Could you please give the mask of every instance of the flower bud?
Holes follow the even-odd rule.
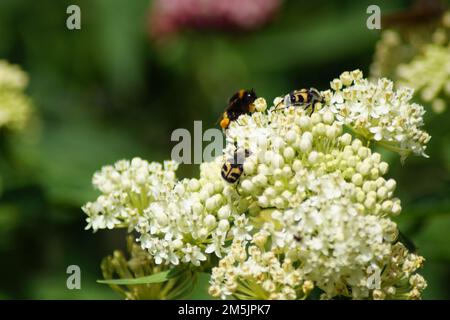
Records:
[[[224,205],[226,206],[222,206],[218,211],[218,215],[219,219],[227,219],[229,218],[231,214],[231,210],[229,205]]]
[[[213,215],[209,214],[204,218],[204,222],[205,226],[209,229],[212,229],[216,224],[216,219]]]

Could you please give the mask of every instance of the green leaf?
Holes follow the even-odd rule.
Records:
[[[137,285],[144,284],[161,283],[173,278],[180,276],[186,269],[172,268],[174,269],[167,270],[148,276],[141,277],[137,278],[121,279],[97,280],[98,283],[113,285]]]
[[[211,300],[215,299],[208,292],[210,279],[211,275],[208,273],[203,272],[199,272],[198,275],[198,281],[189,299],[196,300]]]

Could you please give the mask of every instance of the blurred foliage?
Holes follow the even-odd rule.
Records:
[[[30,75],[29,93],[38,113],[23,134],[0,131],[0,168],[1,184],[0,209],[0,271],[4,276],[0,282],[0,298],[75,299],[120,298],[107,287],[94,281],[101,278],[100,261],[114,249],[124,249],[124,232],[93,233],[84,231],[84,216],[79,208],[86,201],[97,196],[90,183],[93,172],[115,160],[137,156],[151,160],[162,160],[170,157],[171,146],[170,135],[174,129],[182,127],[192,131],[194,120],[203,120],[203,128],[213,127],[230,94],[240,87],[254,87],[259,95],[270,99],[294,88],[314,86],[320,89],[328,87],[328,82],[343,71],[358,68],[368,73],[379,31],[366,29],[366,10],[369,4],[379,4],[383,12],[392,12],[407,7],[411,1],[394,0],[390,1],[285,1],[278,15],[268,26],[253,32],[239,33],[186,31],[174,38],[161,42],[151,42],[146,31],[149,0],[124,1],[109,0],[52,1],[2,0],[0,4],[0,57],[22,66]],[[450,299],[450,203],[450,113],[448,109],[444,114],[427,116],[427,128],[432,137],[428,151],[431,159],[409,158],[403,166],[394,154],[383,154],[392,166],[389,175],[398,181],[397,195],[402,199],[404,211],[398,220],[403,232],[415,242],[421,255],[427,258],[423,274],[430,283],[424,298]],[[66,27],[66,7],[71,4],[79,4],[82,14],[82,30],[69,31]],[[66,267],[71,264],[80,265],[82,272],[82,289],[70,291],[66,287]],[[202,278],[193,298],[206,298],[207,276]],[[183,165],[180,170],[180,176],[194,176],[198,169],[194,166]]]

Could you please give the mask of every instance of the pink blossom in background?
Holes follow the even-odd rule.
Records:
[[[150,32],[152,36],[157,37],[166,36],[187,28],[204,30],[209,29],[239,29],[249,30],[259,27],[269,21],[280,7],[282,0],[154,0],[152,5],[150,17]]]

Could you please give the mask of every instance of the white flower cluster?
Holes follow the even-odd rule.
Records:
[[[288,299],[302,298],[307,293],[300,288],[304,282],[313,284],[324,292],[327,297],[344,296],[355,298],[369,298],[373,292],[372,273],[383,269],[389,262],[398,231],[395,223],[389,219],[401,212],[400,201],[392,196],[396,186],[395,180],[385,180],[382,176],[388,171],[388,164],[382,161],[380,155],[363,146],[362,142],[343,132],[341,122],[334,119],[339,117],[326,107],[310,116],[302,108],[270,109],[267,114],[257,113],[239,118],[240,125],[234,122],[227,133],[230,148],[247,148],[251,154],[244,162],[244,174],[237,188],[239,192],[249,203],[249,213],[257,230],[252,237],[252,242],[260,248],[266,248],[268,256],[284,257],[285,261],[281,262],[255,260],[251,253],[249,260],[238,260],[236,256],[244,255],[242,246],[237,245],[213,272],[210,293],[217,297],[238,296],[254,291],[253,298],[266,297]],[[299,280],[296,286],[287,281],[292,276],[288,273],[278,273],[278,277],[266,270],[280,270],[284,262],[298,266],[296,276]],[[273,292],[263,289],[263,283],[270,280],[278,288],[283,288],[283,294],[278,289]],[[242,288],[242,282],[260,289],[253,290]],[[255,103],[262,110],[264,101],[259,100]],[[249,278],[252,274],[255,278],[253,283]],[[280,103],[278,98],[273,105]]]
[[[312,115],[301,106],[283,107],[281,98],[274,99],[274,107],[268,109],[264,98],[255,100],[255,112],[232,122],[226,131],[227,145],[222,156],[200,165],[200,178],[177,180],[175,176],[176,164],[168,162],[163,166],[136,158],[131,161],[120,161],[113,167],[109,165],[94,175],[93,184],[103,193],[97,200],[84,206],[89,228],[98,229],[125,226],[137,232],[141,246],[149,252],[156,264],[189,265],[212,271],[210,294],[222,298],[232,297],[240,299],[305,299],[316,287],[324,298],[345,297],[358,299],[369,298],[419,298],[427,283],[414,271],[422,264],[423,258],[409,253],[397,240],[398,230],[391,218],[401,213],[400,200],[394,197],[396,181],[382,177],[388,172],[388,164],[382,161],[380,154],[371,151],[362,141],[343,131],[343,124],[349,125],[357,132],[368,132],[375,127],[381,127],[381,139],[372,139],[392,143],[391,138],[402,148],[423,153],[424,147],[411,134],[422,121],[420,107],[408,103],[408,91],[393,92],[391,83],[386,80],[373,84],[364,79],[359,71],[345,73],[331,84],[334,91],[323,92],[325,104],[317,106]],[[221,177],[222,164],[238,150],[246,150],[242,174],[236,183],[229,183]],[[216,267],[216,256],[221,259]]]
[[[414,88],[420,92],[422,100],[426,102],[431,102],[432,107],[435,112],[440,113],[446,109],[446,103],[444,97],[450,98],[450,45],[444,46],[431,44],[424,47],[423,54],[416,57],[409,63],[399,65],[397,69],[400,84]]]
[[[201,164],[199,179],[185,179],[176,184],[172,193],[167,195],[164,200],[150,204],[139,221],[136,230],[141,233],[140,240],[143,247],[147,249],[154,257],[157,264],[164,262],[176,265],[180,263],[190,263],[196,266],[207,260],[210,253],[220,258],[231,239],[245,240],[249,238],[249,232],[252,228],[245,214],[246,207],[236,197],[236,191],[220,177],[222,163],[220,157],[214,162]]]
[[[239,241],[235,241],[232,245],[230,254],[221,260],[218,267],[213,269],[212,274],[213,283],[209,289],[209,293],[214,297],[219,297],[223,299],[230,296],[240,300],[254,299],[267,300],[289,300],[304,299],[311,291],[314,287],[313,281],[302,281],[302,273],[289,258],[280,259],[275,252],[270,251],[266,252],[259,247],[254,245],[249,246],[248,249]]]
[[[332,92],[325,92],[325,99],[331,111],[335,114],[338,121],[349,127],[358,135],[368,141],[372,141],[384,147],[397,152],[405,159],[410,153],[425,156],[426,145],[431,137],[422,129],[425,110],[421,105],[411,102],[414,90],[404,87],[394,91],[393,81],[383,78],[374,83],[364,78],[359,70],[351,72],[344,72],[339,79],[334,79],[331,83]]]
[[[4,60],[0,60],[0,127],[8,127],[14,129],[19,129],[23,128],[30,115],[31,105],[29,98],[25,96],[23,92],[28,83],[28,75],[17,66],[10,64]]]
[[[373,63],[371,67],[371,75],[378,78],[384,76],[397,80],[399,85],[410,87],[414,89],[425,104],[431,103],[432,110],[437,113],[445,112],[450,95],[450,11],[445,11],[440,18],[431,23],[418,24],[411,28],[396,28],[384,30],[377,45]]]
[[[139,239],[141,246],[153,256],[157,264],[171,264],[190,263],[196,266],[207,259],[207,255],[212,253],[220,257],[230,239],[248,239],[251,226],[248,222],[248,218],[243,214],[246,208],[242,201],[233,201],[236,196],[236,191],[220,177],[221,157],[215,162],[201,164],[200,179],[186,179],[178,181],[175,175],[177,164],[170,161],[165,162],[164,167],[158,163],[151,163],[135,157],[131,162],[124,160],[118,162],[113,166],[106,166],[94,175],[93,183],[102,193],[95,202],[89,202],[82,209],[87,215],[87,229],[91,228],[95,231],[99,229],[122,227],[127,227],[140,233]]]
[[[95,202],[88,202],[82,209],[88,216],[87,220],[88,224],[86,230],[91,228],[95,231],[106,228],[111,229],[118,227],[128,227],[131,231],[137,223],[138,218],[142,216],[151,203],[159,201],[164,201],[171,192],[176,182],[175,170],[177,169],[177,165],[170,161],[165,162],[164,167],[160,164],[154,162],[150,163],[139,158],[135,158],[131,161],[123,160],[116,162],[114,166],[104,166],[101,171],[95,173],[92,181],[95,188],[102,192],[102,195],[97,198]]]
[[[276,211],[272,213],[272,218],[276,218],[277,227],[268,226],[275,235],[275,244],[280,250],[293,259],[301,260],[302,270],[305,277],[313,282],[330,296],[340,295],[345,290],[351,289],[352,296],[356,298],[367,297],[370,289],[369,271],[371,267],[381,269],[389,257],[391,244],[397,238],[397,228],[395,223],[385,216],[392,215],[393,202],[387,196],[393,190],[388,190],[382,178],[378,181],[381,186],[377,186],[375,181],[366,191],[360,189],[352,183],[345,182],[338,174],[333,174],[309,178],[316,180],[316,185],[308,190],[311,195],[298,208],[286,210],[283,214]],[[356,199],[360,197],[361,203]]]

